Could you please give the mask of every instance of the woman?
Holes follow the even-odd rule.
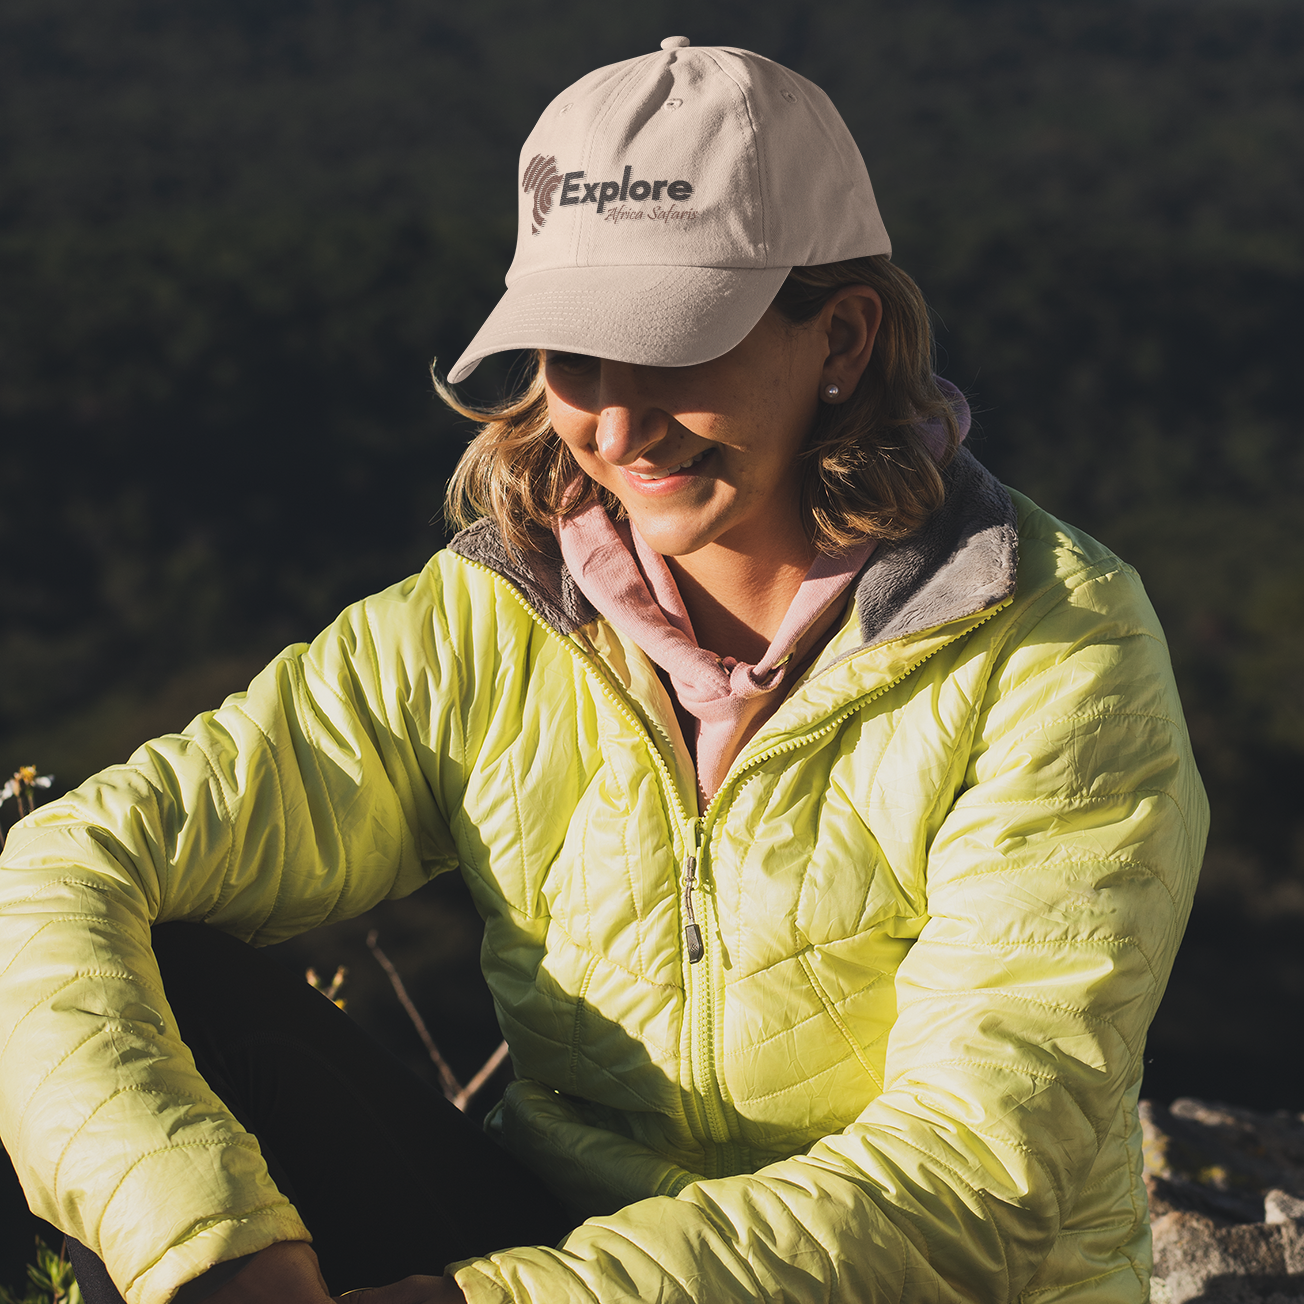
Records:
[[[656,53],[589,74],[550,105],[522,151],[520,235],[506,294],[450,377],[503,348],[539,349],[540,369],[523,393],[485,420],[449,491],[454,516],[469,524],[420,575],[349,610],[309,647],[292,647],[239,696],[15,829],[4,861],[3,1135],[35,1207],[80,1241],[78,1270],[95,1298],[140,1301],[325,1301],[329,1292],[376,1285],[369,1301],[1147,1298],[1150,1250],[1136,1111],[1144,1042],[1188,909],[1207,819],[1161,635],[1137,579],[1109,551],[1002,488],[960,445],[969,419],[959,392],[930,376],[928,321],[916,288],[893,264],[863,163],[834,108],[812,84],[755,55],[674,38]],[[486,920],[484,966],[517,1073],[482,1140],[462,1133],[328,1005],[223,934],[265,943],[363,910],[459,866]]]

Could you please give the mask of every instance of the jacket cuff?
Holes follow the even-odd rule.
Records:
[[[140,1274],[122,1290],[128,1304],[167,1304],[182,1285],[200,1276],[219,1263],[254,1254],[277,1242],[312,1239],[294,1208],[287,1203],[246,1216],[211,1223],[182,1243],[169,1249],[157,1262]]]
[[[474,1259],[447,1266],[446,1274],[452,1275],[465,1296],[468,1304],[512,1304],[512,1294],[495,1271],[488,1260]]]

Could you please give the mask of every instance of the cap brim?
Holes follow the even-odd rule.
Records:
[[[792,269],[661,266],[610,266],[549,269],[520,277],[509,288],[447,376],[452,384],[466,379],[483,358],[501,351],[545,348],[641,365],[684,366],[711,360],[734,348],[754,328]]]

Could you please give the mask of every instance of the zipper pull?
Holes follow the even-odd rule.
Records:
[[[690,964],[696,964],[704,955],[704,947],[700,928],[695,920],[693,908],[692,893],[697,880],[697,854],[692,854],[687,859],[685,867],[683,902],[685,924],[684,933]]]

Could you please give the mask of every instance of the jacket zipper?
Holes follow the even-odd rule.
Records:
[[[707,1175],[722,1176],[741,1170],[737,1124],[720,1080],[715,1055],[719,1018],[720,978],[718,974],[720,947],[707,956],[702,930],[691,910],[694,885],[701,885],[700,871],[706,857],[702,818],[694,820],[694,848],[686,863],[685,896],[688,919],[684,929],[689,964],[686,975],[687,1016],[689,1020],[690,1068],[694,1090],[702,1110],[707,1138],[713,1144],[715,1170]],[[700,908],[708,936],[718,924],[710,894],[704,890],[699,895]]]
[[[690,964],[696,964],[702,959],[704,948],[701,930],[695,918],[693,903],[693,891],[697,881],[697,869],[700,847],[701,819],[694,821],[694,836],[693,849],[686,859],[683,889],[683,908],[685,944]]]

